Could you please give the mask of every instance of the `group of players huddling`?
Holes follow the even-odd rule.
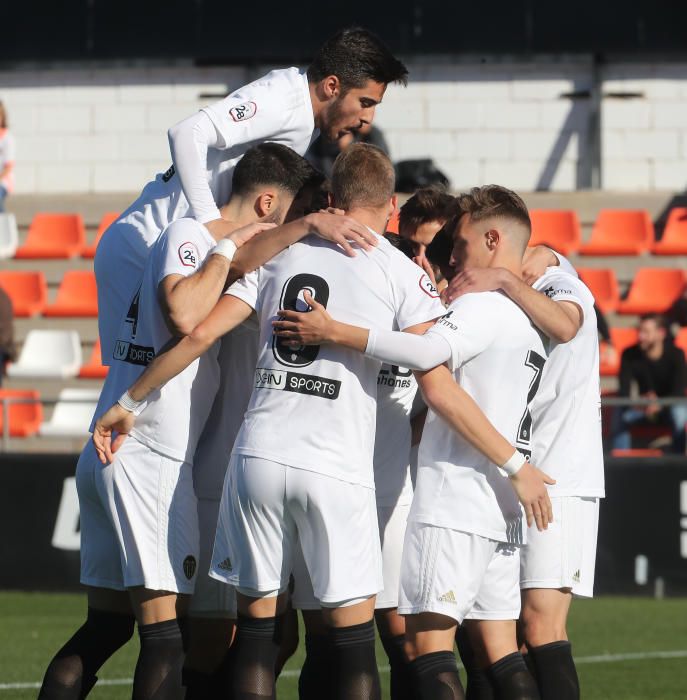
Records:
[[[604,496],[599,405],[598,346],[592,296],[565,259],[546,248],[527,250],[531,222],[521,197],[499,185],[481,187],[455,197],[431,188],[419,191],[401,208],[400,236],[382,235],[396,205],[393,164],[377,147],[356,143],[338,155],[323,205],[323,178],[302,157],[318,133],[333,140],[370,123],[389,83],[406,83],[407,70],[373,34],[349,28],[326,41],[308,69],[275,70],[169,129],[174,166],[151,182],[104,235],[95,258],[103,361],[111,366],[76,473],[81,519],[81,581],[88,587],[88,616],[48,666],[39,699],[86,698],[106,660],[130,639],[137,622],[141,645],[133,681],[133,699],[274,698],[278,673],[298,644],[296,609],[304,617],[306,658],[299,680],[300,698],[349,700],[381,697],[375,649],[375,621],[390,664],[391,698],[463,699],[454,648],[457,642],[467,673],[467,698],[569,700],[580,693],[565,624],[572,594],[592,595],[599,498]],[[440,300],[433,271],[450,281]]]

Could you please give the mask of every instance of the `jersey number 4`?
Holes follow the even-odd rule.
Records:
[[[530,455],[532,424],[532,418],[530,410],[530,405],[536,395],[540,385],[541,378],[545,363],[545,358],[534,351],[529,350],[524,364],[535,372],[529,387],[525,411],[519,423],[517,438],[517,446],[528,458]]]
[[[319,276],[306,273],[302,273],[289,278],[284,285],[280,300],[280,308],[290,310],[303,312],[310,310],[304,298],[304,292],[308,292],[316,300],[326,308],[329,296],[329,287],[327,282]],[[286,342],[282,339],[274,337],[272,344],[273,354],[278,363],[291,367],[304,367],[310,365],[317,357],[320,349],[320,345],[303,345],[295,346]]]

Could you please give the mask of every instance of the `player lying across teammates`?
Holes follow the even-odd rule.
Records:
[[[517,194],[493,185],[454,198],[433,189],[420,191],[401,209],[400,238],[382,236],[395,205],[393,165],[380,150],[359,143],[338,156],[332,176],[330,210],[309,213],[320,194],[321,179],[302,158],[316,126],[332,137],[370,120],[388,82],[405,81],[405,70],[372,35],[356,29],[341,33],[325,44],[306,75],[294,69],[274,72],[170,130],[175,168],[157,179],[107,233],[97,261],[104,352],[111,367],[77,472],[82,534],[82,582],[88,586],[88,619],[50,662],[39,698],[84,698],[95,684],[99,667],[139,629],[141,646],[134,676],[133,698],[273,698],[279,670],[296,645],[293,607],[304,611],[306,659],[299,681],[300,698],[380,698],[374,639],[375,620],[390,664],[392,698],[463,698],[453,647],[456,640],[468,673],[468,698],[577,699],[580,691],[565,627],[572,594],[592,595],[599,497],[603,497],[597,344],[592,298],[565,259],[544,248],[525,253],[531,227],[526,207]],[[420,441],[414,495],[411,480],[411,445]],[[450,281],[440,304],[432,269]],[[405,238],[416,264],[400,253]]]

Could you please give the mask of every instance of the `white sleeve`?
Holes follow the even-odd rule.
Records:
[[[497,337],[499,328],[498,316],[489,295],[499,292],[485,292],[465,295],[455,300],[449,307],[448,313],[441,317],[434,326],[427,331],[426,336],[444,339],[451,349],[449,367],[453,372],[486,349]]]
[[[217,147],[220,141],[219,136],[212,121],[205,112],[201,111],[169,128],[168,136],[172,158],[185,195],[191,207],[193,215],[199,222],[204,223],[220,218],[220,213],[211,191],[207,178],[207,151],[209,147]]]
[[[255,270],[235,282],[226,290],[224,294],[234,296],[245,302],[254,310],[258,310],[259,290],[259,270]]]
[[[194,273],[202,264],[201,251],[207,248],[205,237],[198,227],[196,222],[187,219],[174,222],[163,232],[157,245],[154,253],[159,263],[156,282],[157,285],[166,277],[173,274],[187,276]]]
[[[396,331],[377,329],[370,329],[365,355],[386,363],[416,370],[426,371],[444,363],[451,358],[451,347],[447,340],[439,336],[429,334],[421,335]]]
[[[584,315],[585,304],[580,288],[582,283],[575,277],[561,270],[561,272],[552,274],[546,276],[546,283],[541,291],[550,299],[556,302],[566,302],[573,303],[580,307]]]
[[[550,248],[549,248],[559,261],[559,266],[562,271],[575,277],[578,278],[579,276],[577,272],[573,266],[567,258],[555,250]]]
[[[440,300],[439,293],[423,270],[404,256],[392,258],[396,273],[392,277],[392,282],[394,286],[394,295],[396,299],[396,323],[398,328],[403,330],[415,325],[435,320],[445,314],[446,310]]]

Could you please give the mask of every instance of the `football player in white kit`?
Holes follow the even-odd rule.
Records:
[[[545,267],[531,287],[504,269],[469,270],[458,276],[447,291],[449,298],[487,289],[501,289],[513,299],[549,338],[547,359],[540,389],[531,406],[534,429],[532,459],[557,481],[549,489],[555,520],[545,533],[530,528],[527,545],[521,556],[521,578],[522,598],[521,631],[528,653],[526,658],[537,680],[543,700],[577,700],[580,695],[579,684],[566,628],[567,617],[573,595],[588,597],[593,595],[599,500],[605,496],[600,407],[599,348],[593,296],[564,257],[543,248]]]
[[[140,280],[148,249],[171,221],[184,216],[193,216],[213,234],[229,235],[233,226],[220,216],[219,204],[229,200],[233,167],[250,146],[267,141],[282,143],[302,156],[319,133],[332,140],[371,121],[389,83],[406,83],[407,70],[374,35],[362,29],[346,29],[335,34],[322,45],[307,71],[293,68],[277,70],[233,92],[222,100],[205,108],[171,128],[169,134],[173,165],[146,185],[138,199],[107,229],[98,247],[94,261],[100,313],[98,319],[103,363],[110,364],[118,329],[118,310],[131,299]]]
[[[336,347],[294,346],[272,337],[272,322],[279,308],[306,308],[302,298],[308,292],[347,319],[392,328],[423,330],[444,311],[425,274],[380,236],[378,247],[351,260],[327,243],[296,244],[241,282],[232,286],[206,321],[168,352],[160,354],[128,392],[138,402],[206,351],[216,338],[246,319],[255,308],[261,325],[261,348],[251,403],[234,449],[224,488],[211,574],[238,587],[238,641],[234,681],[235,699],[272,697],[279,628],[296,547],[300,547],[329,631],[332,654],[332,698],[379,698],[379,683],[375,658],[373,617],[375,594],[383,588],[372,468],[376,382],[380,363]],[[393,168],[387,157],[374,146],[355,144],[337,158],[332,179],[334,203],[374,231],[383,229],[395,205]],[[126,432],[135,424],[135,417],[116,408],[102,425]]]
[[[515,623],[520,611],[519,556],[524,537],[519,499],[525,504],[528,523],[535,519],[539,529],[546,529],[551,518],[550,504],[544,484],[553,482],[526,461],[519,449],[530,450],[532,421],[529,406],[539,387],[544,363],[544,345],[525,314],[502,294],[494,293],[467,295],[452,303],[447,314],[422,337],[352,326],[332,321],[321,306],[313,300],[313,314],[284,313],[278,332],[286,340],[297,342],[333,341],[382,360],[429,371],[417,375],[430,411],[421,441],[415,494],[404,545],[399,612],[406,615],[407,635],[418,697],[444,700],[464,697],[453,653],[453,642],[457,623],[475,626],[498,698],[538,698],[537,687],[518,650]],[[487,186],[458,197],[460,212],[446,227],[454,230],[453,264],[474,267],[501,266],[518,273],[531,230],[526,206],[516,194],[496,186]],[[472,408],[442,362],[448,362],[457,382],[472,396],[487,417]]]
[[[94,685],[99,667],[132,635],[135,613],[141,637],[141,650],[134,683],[135,698],[180,696],[180,663],[183,659],[183,624],[177,620],[188,601],[183,598],[193,591],[198,559],[198,534],[196,502],[191,483],[191,464],[196,442],[217,389],[217,366],[211,352],[155,396],[134,437],[117,454],[117,460],[103,469],[89,441],[78,462],[77,475],[81,520],[81,580],[88,588],[89,611],[86,623],[55,656],[46,673],[40,696],[43,700],[85,697]],[[352,236],[351,219],[323,212],[268,233],[238,253],[234,265],[230,267],[233,251],[256,232],[281,221],[298,191],[314,177],[313,169],[303,158],[283,145],[269,143],[250,149],[234,171],[235,194],[222,212],[236,227],[254,221],[220,242],[191,217],[175,221],[155,245],[138,292],[124,309],[114,363],[103,388],[96,416],[112,403],[143,370],[155,353],[177,333],[192,327],[209,312],[229,279],[234,280],[314,229],[347,245],[341,229]]]

